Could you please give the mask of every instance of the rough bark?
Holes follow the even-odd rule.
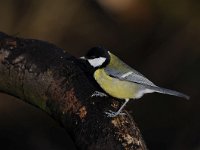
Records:
[[[64,50],[44,41],[30,39],[26,39],[9,36],[0,32],[0,90],[5,93],[13,95],[45,111],[62,125],[69,133],[78,149],[101,150],[109,149],[110,150],[145,150],[147,149],[138,128],[133,120],[125,110],[126,115],[120,116],[113,118],[108,118],[104,112],[108,110],[116,110],[119,106],[119,101],[110,97],[91,97],[92,93],[97,90],[101,90],[93,80],[87,70],[89,70],[87,65],[64,51]]]

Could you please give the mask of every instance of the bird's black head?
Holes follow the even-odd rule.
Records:
[[[102,47],[93,47],[95,48],[91,48],[83,58],[82,56],[82,58],[87,60],[91,66],[93,66],[95,68],[102,68],[108,65],[110,61],[110,56],[108,50]]]

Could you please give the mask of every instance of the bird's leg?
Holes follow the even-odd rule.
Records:
[[[115,117],[120,114],[124,115],[123,114],[125,113],[121,113],[122,110],[125,106],[129,100],[130,99],[125,99],[125,101],[122,106],[121,106],[117,112],[112,112],[114,111],[109,110],[109,112],[105,112],[105,115],[106,113],[108,117]]]
[[[104,93],[97,91],[96,91],[90,96],[93,97],[106,97],[108,96]]]

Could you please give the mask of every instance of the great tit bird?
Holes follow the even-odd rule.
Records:
[[[85,56],[81,57],[81,58],[86,60],[93,68],[94,69],[93,76],[94,79],[105,92],[106,93],[111,96],[120,99],[124,99],[125,101],[122,106],[121,106],[117,112],[110,111],[105,113],[110,117],[114,117],[121,113],[122,110],[127,103],[130,99],[137,99],[141,98],[144,94],[148,93],[152,93],[154,92],[172,95],[180,97],[187,99],[190,97],[186,95],[179,92],[159,87],[149,80],[144,76],[140,73],[129,66],[122,61],[116,56],[106,49],[102,47],[95,47],[91,49],[90,49]]]

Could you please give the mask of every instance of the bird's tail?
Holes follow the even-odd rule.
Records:
[[[176,96],[184,98],[188,100],[191,98],[187,95],[176,91],[164,88],[162,88],[157,86],[153,87],[155,86],[148,86],[147,88],[154,91],[158,93],[166,94]]]

